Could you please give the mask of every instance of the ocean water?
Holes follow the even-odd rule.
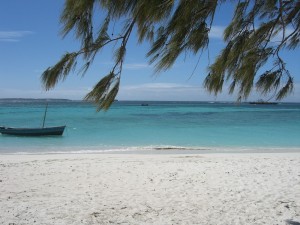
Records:
[[[300,104],[292,103],[283,103],[276,105],[251,105],[246,103],[238,104],[234,103],[192,102],[138,102],[122,101],[115,102],[108,112],[96,112],[95,106],[89,103],[78,101],[53,100],[48,102],[48,111],[46,121],[46,126],[54,126],[67,125],[63,136],[32,137],[23,137],[0,135],[0,153],[56,153],[71,152],[75,153],[86,152],[126,151],[163,150],[186,150],[190,149],[194,151],[257,151],[300,151]],[[0,126],[21,127],[40,127],[42,123],[46,101],[28,100],[0,100]],[[147,103],[149,106],[142,106],[141,103]]]

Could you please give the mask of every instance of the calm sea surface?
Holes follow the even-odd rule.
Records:
[[[46,126],[54,126],[67,125],[64,135],[60,137],[19,137],[0,135],[0,153],[34,153],[73,152],[134,151],[153,150],[191,149],[202,151],[228,151],[234,149],[238,151],[254,150],[259,151],[300,151],[300,104],[257,105],[228,103],[189,102],[147,102],[148,106],[141,106],[142,102],[116,102],[109,111],[96,113],[94,105],[79,101],[50,101],[48,108]],[[8,101],[0,100],[0,126],[21,127],[41,127],[46,103],[42,101],[28,101],[20,100]]]

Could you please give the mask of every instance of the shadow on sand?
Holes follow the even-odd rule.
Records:
[[[289,225],[300,225],[300,222],[290,220],[286,220],[286,224]]]

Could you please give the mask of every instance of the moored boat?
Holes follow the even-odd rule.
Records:
[[[66,126],[59,126],[57,127],[52,127],[34,128],[23,128],[5,127],[0,127],[0,133],[7,135],[26,136],[37,136],[56,135],[62,135]]]
[[[0,133],[6,135],[25,136],[38,136],[57,135],[62,135],[66,126],[61,126],[49,127],[45,127],[45,122],[47,111],[48,105],[47,103],[46,107],[43,120],[43,123],[42,127],[38,128],[20,128],[10,127],[0,126]]]

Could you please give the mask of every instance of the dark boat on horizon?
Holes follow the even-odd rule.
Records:
[[[47,112],[48,105],[47,103],[46,107],[43,120],[43,124],[42,127],[38,128],[20,128],[10,127],[0,126],[0,133],[6,135],[25,136],[39,136],[58,135],[62,135],[66,126],[62,126],[48,127],[44,127],[45,123],[46,116]]]

